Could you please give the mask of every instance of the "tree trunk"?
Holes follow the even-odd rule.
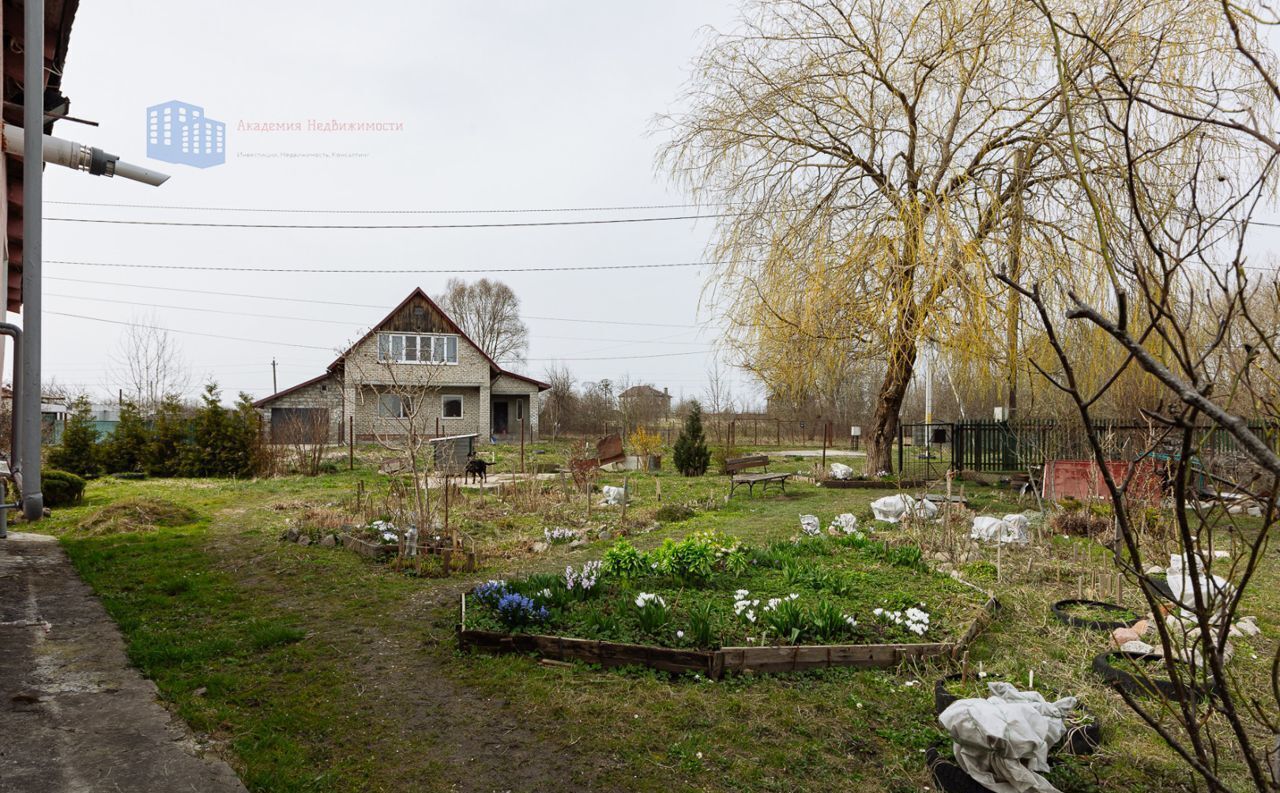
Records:
[[[894,346],[891,350],[885,377],[880,390],[871,422],[870,431],[866,438],[866,454],[865,473],[872,477],[880,472],[894,473],[893,447],[897,434],[899,414],[906,390],[911,380],[917,352],[915,343],[913,339]]]

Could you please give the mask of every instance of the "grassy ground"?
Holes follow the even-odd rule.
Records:
[[[738,495],[725,505],[725,478],[627,474],[633,498],[624,521],[619,508],[591,509],[553,482],[550,494],[465,495],[453,514],[491,557],[488,567],[465,579],[422,578],[395,572],[340,550],[280,543],[280,532],[312,508],[341,510],[362,480],[372,493],[385,486],[371,461],[352,472],[248,482],[186,480],[94,481],[83,505],[59,511],[39,528],[59,534],[74,562],[125,632],[131,657],[194,729],[211,735],[253,791],[630,789],[909,791],[925,788],[924,750],[945,742],[932,713],[932,682],[947,670],[929,667],[740,678],[719,682],[541,665],[525,657],[462,656],[454,648],[452,635],[460,592],[484,578],[557,570],[598,556],[622,532],[642,548],[698,530],[715,529],[756,544],[791,537],[803,512],[817,514],[825,524],[841,511],[865,515],[869,501],[893,490],[831,490],[796,481],[784,495]],[[1002,551],[998,583],[994,550],[963,567],[970,579],[994,589],[1006,608],[972,649],[971,663],[1016,682],[1033,670],[1038,685],[1080,695],[1104,726],[1105,746],[1098,754],[1061,766],[1052,777],[1064,791],[1193,790],[1189,772],[1088,670],[1092,656],[1106,648],[1106,636],[1060,625],[1048,613],[1050,602],[1077,594],[1083,572],[1103,568],[1103,549],[1083,540],[1055,538],[1026,551]],[[194,510],[195,521],[143,532],[107,533],[77,527],[104,506],[139,497],[164,498]],[[1257,613],[1263,638],[1239,641],[1238,673],[1264,681],[1280,612],[1276,559],[1271,553],[1243,613]],[[585,546],[530,552],[547,526],[580,528],[590,540]],[[966,493],[975,509],[992,515],[1022,507],[1000,491],[969,486]],[[695,516],[671,524],[654,520],[661,501],[692,504]],[[540,444],[527,450],[526,461],[559,462],[564,445]],[[499,469],[517,467],[513,449],[500,449]],[[808,470],[811,460],[788,460],[780,470]],[[620,473],[601,483],[622,484]]]

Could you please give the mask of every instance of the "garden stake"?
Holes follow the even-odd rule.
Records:
[[[655,477],[656,495],[656,500],[660,503],[662,499],[661,486],[661,479]]]
[[[962,654],[962,683],[967,684],[969,680],[969,654],[967,650]]]
[[[622,507],[620,521],[620,523],[625,523],[628,497],[628,477],[624,476],[623,490]]]

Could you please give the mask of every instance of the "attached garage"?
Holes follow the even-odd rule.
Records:
[[[270,424],[271,442],[280,444],[303,443],[312,444],[329,442],[330,432],[330,416],[328,408],[306,407],[272,407],[271,411]]]
[[[307,443],[341,443],[344,439],[344,414],[341,388],[334,374],[327,374],[278,393],[254,403],[262,418],[267,437],[272,444]]]

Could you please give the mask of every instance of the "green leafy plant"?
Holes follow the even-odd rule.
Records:
[[[693,604],[689,611],[689,637],[695,646],[704,648],[713,646],[715,642],[715,611],[709,600]]]
[[[760,609],[760,616],[762,623],[781,640],[792,644],[796,643],[806,627],[807,617],[805,611],[797,602],[798,596],[793,594],[783,598],[772,598]]]
[[[618,615],[603,606],[598,606],[586,612],[584,619],[587,633],[592,637],[601,638],[616,636],[620,629],[620,621]]]
[[[650,567],[662,575],[669,575],[687,583],[693,583],[707,579],[714,573],[717,557],[718,546],[706,536],[694,534],[677,543],[669,538],[649,555]]]
[[[821,600],[814,609],[810,617],[811,632],[819,639],[823,641],[831,641],[845,634],[851,626],[847,621],[845,616],[831,601]]]
[[[674,445],[673,453],[675,468],[685,476],[701,476],[705,474],[710,462],[710,452],[707,447],[702,426],[702,412],[700,404],[694,400],[684,426]]]
[[[642,575],[648,571],[645,556],[626,540],[622,538],[606,551],[603,557],[603,568],[606,574],[624,580],[630,580]]]
[[[85,479],[70,472],[58,470],[47,469],[42,472],[43,479],[42,488],[45,505],[52,507],[66,506],[79,502],[82,498],[86,483]]]
[[[722,554],[720,558],[720,563],[726,573],[736,578],[741,576],[749,570],[751,565],[751,558],[746,550],[741,547],[737,547]]]

